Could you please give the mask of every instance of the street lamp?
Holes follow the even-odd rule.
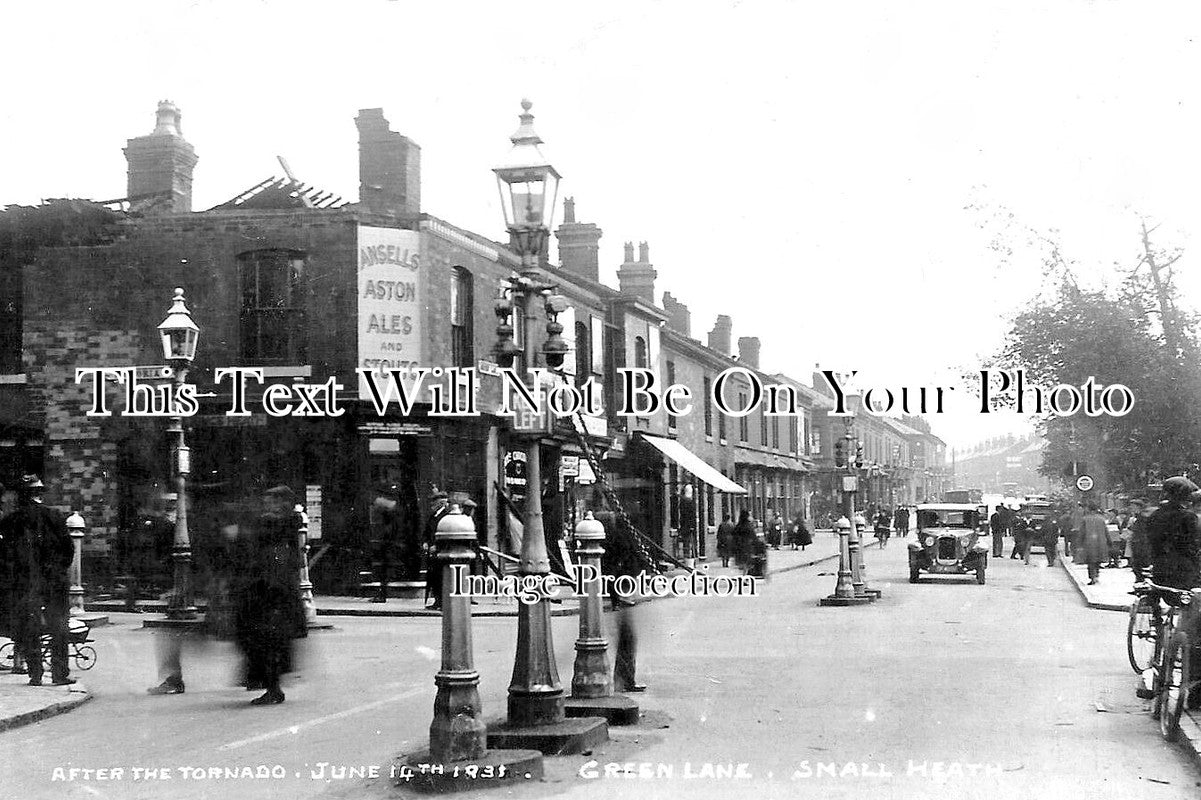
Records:
[[[168,431],[175,439],[173,467],[176,481],[176,517],[172,551],[173,569],[173,590],[167,611],[168,618],[175,620],[194,620],[198,611],[193,603],[191,577],[191,551],[187,520],[186,478],[190,471],[190,452],[186,444],[181,414],[172,414]],[[196,352],[199,330],[185,304],[183,289],[176,287],[172,305],[166,318],[158,325],[164,356],[173,369],[174,394],[172,398],[172,410],[178,409],[177,397],[185,381],[187,372]]]
[[[521,271],[506,283],[506,298],[497,302],[495,310],[500,321],[494,354],[501,367],[512,367],[519,354],[527,379],[535,382],[535,305],[541,298],[547,318],[547,339],[541,350],[547,368],[561,368],[568,347],[561,336],[563,329],[556,317],[567,308],[565,299],[553,293],[556,286],[544,281],[537,268],[551,227],[560,176],[538,148],[542,141],[534,130],[530,101],[522,100],[521,127],[510,137],[513,146],[503,165],[494,168],[511,243],[521,259]],[[577,752],[608,738],[605,721],[589,718],[565,720],[563,691],[554,654],[549,600],[542,596],[532,603],[519,602],[517,649],[508,698],[508,723],[505,730],[490,734],[488,746],[503,747],[527,744],[557,753]],[[547,411],[544,426],[534,425],[527,439],[527,482],[519,574],[541,580],[550,573],[542,512],[540,440],[550,429],[551,415]],[[513,339],[517,324],[522,325],[520,345]]]
[[[852,432],[853,418],[845,417],[845,435],[835,442],[835,475],[841,482],[841,516],[835,525],[839,540],[839,565],[834,593],[820,600],[820,606],[842,606],[863,605],[871,602],[871,598],[857,592],[855,587],[854,554],[852,539],[854,527],[854,497],[858,487],[858,470],[850,454],[854,438]]]

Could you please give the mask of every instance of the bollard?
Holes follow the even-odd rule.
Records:
[[[413,777],[406,785],[422,791],[442,793],[470,789],[505,782],[539,780],[543,774],[542,754],[536,750],[504,750],[487,748],[487,729],[481,718],[482,708],[478,690],[479,676],[473,665],[470,593],[456,594],[457,584],[452,566],[460,565],[464,575],[475,556],[476,533],[472,521],[455,505],[439,522],[436,533],[437,556],[442,573],[442,666],[434,678],[437,689],[428,751],[408,758],[401,768]],[[497,776],[488,780],[476,779],[485,775]]]
[[[592,698],[610,696],[614,691],[607,654],[608,641],[604,638],[602,629],[603,601],[600,590],[601,558],[604,552],[603,542],[605,535],[603,526],[589,510],[575,528],[575,538],[580,562],[578,568],[583,570],[585,575],[594,574],[597,579],[585,581],[585,595],[580,598],[579,637],[575,644],[576,655],[572,683],[572,698]]]
[[[853,582],[853,576],[850,545],[850,537],[852,526],[850,519],[844,515],[838,519],[835,525],[836,532],[840,539],[839,565],[836,585],[834,593],[820,600],[820,605],[827,606],[841,606],[860,605],[871,602],[867,596],[857,596]]]
[[[437,761],[460,761],[480,758],[486,751],[486,727],[480,719],[481,707],[478,690],[479,676],[473,665],[470,595],[454,595],[455,581],[451,566],[459,563],[465,571],[474,559],[473,545],[477,542],[473,522],[454,505],[439,523],[436,532],[437,555],[443,575],[442,586],[442,665],[434,680],[438,688],[434,706],[434,718],[430,728],[430,753]]]
[[[641,715],[638,704],[626,696],[614,693],[614,686],[607,653],[608,643],[603,634],[603,598],[601,590],[601,566],[604,549],[605,529],[589,510],[575,528],[576,551],[579,557],[578,569],[585,577],[596,576],[591,580],[583,580],[584,595],[580,597],[580,613],[579,636],[575,644],[576,655],[572,683],[572,695],[565,702],[565,716],[570,717],[604,716],[610,724],[623,725],[636,723]]]
[[[849,545],[851,560],[852,583],[854,587],[856,597],[867,598],[871,601],[878,600],[881,594],[880,590],[868,588],[863,574],[865,570],[862,559],[862,543],[858,525],[852,517]],[[860,519],[864,518],[860,515],[856,515]]]
[[[299,590],[301,603],[303,608],[305,625],[309,628],[318,627],[317,617],[308,565],[308,554],[309,550],[308,535],[309,518],[302,504],[297,504],[294,509],[298,516],[299,523],[298,532],[298,545],[300,558],[299,571]]]
[[[82,544],[86,525],[84,520],[78,512],[74,512],[66,519],[66,526],[71,537],[73,546],[73,555],[70,567],[70,585],[69,589],[70,615],[77,616],[85,613],[83,597],[84,593],[82,582]]]

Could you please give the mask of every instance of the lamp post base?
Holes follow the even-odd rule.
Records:
[[[565,702],[565,715],[569,718],[602,717],[612,726],[634,725],[640,720],[640,708],[637,702],[624,695],[613,694],[605,697],[585,698],[568,698]]]
[[[391,773],[397,787],[408,787],[420,792],[442,794],[540,780],[544,774],[542,753],[537,750],[489,750],[479,758],[460,761],[438,761],[426,752],[395,763]]]
[[[820,600],[818,605],[825,606],[848,606],[867,605],[873,602],[873,598],[865,596],[846,596],[830,595]]]
[[[514,727],[505,722],[488,730],[487,744],[491,752],[492,748],[535,749],[546,755],[556,755],[575,754],[592,748],[608,740],[608,724],[603,717],[591,716],[564,720],[554,723],[528,727]]]

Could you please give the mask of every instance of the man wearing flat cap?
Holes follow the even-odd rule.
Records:
[[[51,637],[51,671],[53,685],[72,685],[67,660],[67,631],[69,612],[69,589],[68,570],[73,558],[73,547],[64,516],[42,504],[44,485],[37,475],[22,476],[19,488],[19,508],[0,522],[0,539],[4,540],[11,594],[11,620],[17,649],[28,655],[29,685],[42,686],[44,669],[41,657],[41,636],[44,631]]]

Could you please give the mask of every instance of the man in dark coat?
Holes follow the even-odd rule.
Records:
[[[1201,529],[1197,517],[1188,506],[1189,496],[1198,488],[1193,482],[1184,477],[1175,477],[1165,480],[1163,486],[1165,501],[1148,517],[1146,537],[1153,573],[1153,580],[1158,584],[1175,588],[1188,589],[1201,585]]]
[[[992,554],[994,558],[999,558],[1003,556],[1003,539],[1006,528],[1006,524],[1005,516],[1002,512],[1003,506],[999,505],[989,519],[990,530],[992,535]]]
[[[748,510],[742,509],[737,523],[734,528],[732,540],[734,557],[736,566],[744,570],[749,569],[752,551],[756,537],[756,532]]]
[[[610,598],[617,615],[618,632],[615,650],[614,667],[614,690],[620,692],[643,692],[647,687],[636,680],[636,663],[637,635],[631,608],[635,605],[635,600],[618,595],[610,582]],[[635,577],[644,571],[654,574],[652,565],[647,564],[634,543],[634,533],[611,517],[605,517],[606,521],[612,519],[613,527],[606,527],[605,552],[602,558],[602,570],[606,575],[619,576],[625,575]]]
[[[280,688],[280,677],[292,668],[292,640],[306,633],[303,608],[299,596],[299,575],[300,559],[298,533],[300,520],[294,509],[295,494],[287,486],[278,486],[266,491],[263,500],[264,509],[244,550],[244,576],[241,581],[237,613],[237,639],[246,657],[248,689],[260,684],[266,693],[251,702],[256,705],[283,703],[285,697]]]
[[[73,558],[73,547],[64,516],[42,504],[43,482],[35,475],[26,475],[21,478],[19,508],[0,522],[0,535],[3,539],[11,590],[10,601],[11,626],[18,649],[28,657],[29,685],[42,686],[44,669],[41,657],[41,637],[43,632],[49,635],[52,682],[55,686],[75,683],[69,676],[67,642],[69,610],[69,581],[67,572]]]
[[[370,598],[370,602],[387,602],[392,552],[399,538],[399,512],[398,490],[396,486],[384,485],[378,488],[369,510],[369,521],[374,560],[375,575],[379,586],[375,597]]]
[[[1145,501],[1139,498],[1134,498],[1129,502],[1130,518],[1128,523],[1130,530],[1130,550],[1129,565],[1135,577],[1135,581],[1142,582],[1146,577],[1146,573],[1151,564],[1147,536],[1147,524],[1151,513]]]

